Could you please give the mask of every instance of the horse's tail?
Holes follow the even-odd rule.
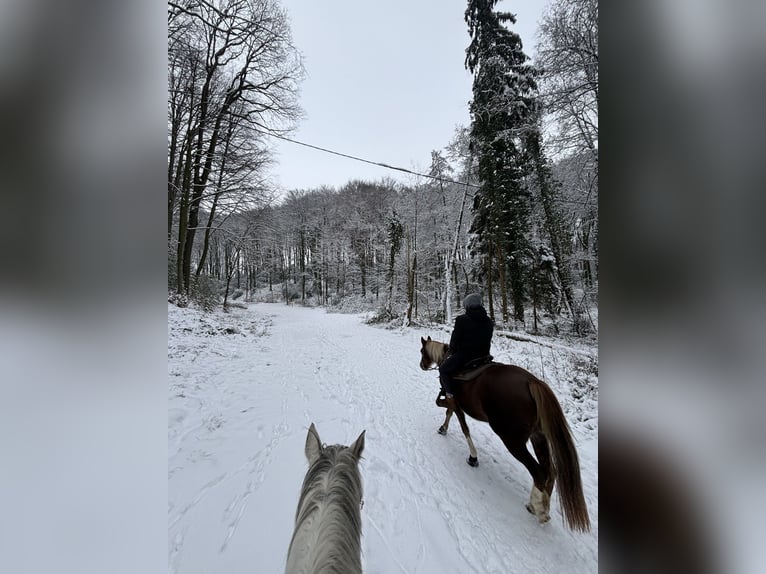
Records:
[[[554,468],[558,476],[560,500],[565,520],[571,529],[585,532],[590,530],[590,522],[587,508],[582,489],[579,461],[570,429],[557,398],[548,385],[534,378],[529,385],[530,392],[537,406],[539,421],[543,432],[549,444]]]

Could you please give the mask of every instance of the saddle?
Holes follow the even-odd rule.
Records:
[[[499,363],[493,361],[493,355],[486,355],[488,356],[481,357],[468,362],[463,367],[457,374],[453,376],[453,380],[466,381],[472,380],[485,370],[494,365],[498,365]]]
[[[493,356],[487,355],[488,356],[478,358],[468,362],[464,366],[457,374],[452,377],[453,381],[469,381],[475,378],[485,370],[492,366],[502,364],[493,361]],[[436,403],[438,407],[447,407],[446,400],[446,395],[443,387],[437,396]]]

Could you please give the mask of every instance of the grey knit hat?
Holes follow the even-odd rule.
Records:
[[[466,296],[464,300],[464,309],[468,310],[472,308],[477,308],[482,307],[482,299],[480,294],[476,293],[473,293]]]

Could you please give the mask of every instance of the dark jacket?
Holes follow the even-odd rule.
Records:
[[[490,354],[491,339],[493,334],[493,323],[483,307],[473,307],[455,319],[455,326],[449,344],[450,354],[458,354],[464,363],[474,359],[486,356]]]

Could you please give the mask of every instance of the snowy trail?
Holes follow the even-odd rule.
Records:
[[[570,419],[577,441],[593,532],[585,535],[565,530],[554,494],[551,523],[541,525],[525,510],[532,479],[484,423],[468,421],[479,453],[480,467],[471,469],[465,462],[467,447],[455,420],[446,438],[435,433],[445,412],[433,404],[438,385],[435,373],[419,370],[419,336],[429,334],[409,329],[389,330],[365,325],[357,315],[326,314],[323,310],[262,304],[225,314],[206,315],[169,306],[169,566],[171,572],[282,572],[292,530],[295,508],[306,466],[303,450],[307,427],[314,421],[324,442],[349,444],[366,428],[366,445],[361,467],[365,491],[363,511],[363,565],[366,573],[495,572],[594,572],[597,567],[597,414],[588,412],[582,424]],[[568,383],[549,380],[568,414],[573,411],[565,402]],[[524,357],[521,344],[492,351],[500,361],[515,348]]]

